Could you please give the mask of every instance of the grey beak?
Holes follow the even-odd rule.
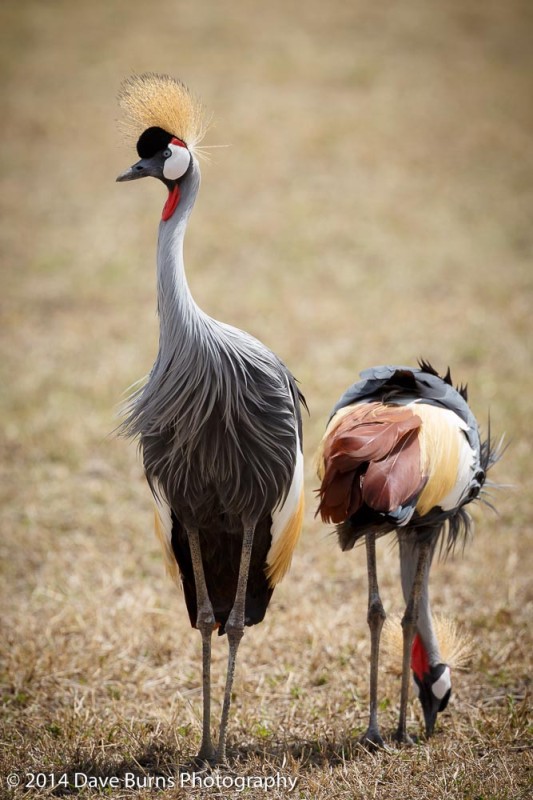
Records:
[[[123,172],[116,178],[116,182],[123,182],[130,181],[153,175],[153,165],[150,159],[142,159]]]
[[[425,732],[426,738],[430,738],[433,734],[436,722],[438,709],[426,711],[426,709],[422,709],[424,710]]]

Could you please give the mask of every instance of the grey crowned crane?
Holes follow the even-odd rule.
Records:
[[[183,84],[166,75],[148,73],[125,80],[118,98],[136,142],[140,160],[116,179],[122,182],[153,176],[168,190],[160,221],[157,249],[157,287],[160,330],[158,355],[146,382],[131,398],[121,432],[139,440],[146,476],[156,502],[156,527],[170,575],[183,589],[191,624],[201,632],[203,660],[203,727],[198,759],[212,764],[225,761],[227,727],[237,651],[245,627],[262,621],[274,588],[288,570],[303,520],[303,465],[300,403],[305,403],[290,372],[275,354],[249,334],[211,318],[196,305],[186,282],[183,257],[184,234],[200,186],[200,169],[195,153],[206,127],[202,107]],[[229,650],[226,682],[217,751],[212,742],[210,724],[210,686],[211,636],[214,630],[228,636]]]
[[[376,538],[392,531],[398,536],[402,587],[406,608],[402,619],[403,652],[399,721],[395,739],[402,743],[412,743],[405,727],[411,666],[415,689],[423,709],[426,737],[432,734],[438,712],[446,708],[451,692],[450,666],[443,662],[431,615],[428,585],[431,562],[438,542],[447,530],[447,547],[452,548],[459,536],[468,534],[470,519],[464,507],[480,495],[488,470],[498,457],[489,439],[481,444],[477,422],[467,403],[466,387],[453,388],[449,371],[443,379],[428,363],[420,362],[420,368],[386,366],[369,369],[361,373],[361,380],[350,387],[334,407],[317,455],[320,486],[318,512],[324,521],[336,523],[341,550],[349,550],[363,537],[366,544],[368,579],[368,621],[371,639],[370,670],[370,711],[368,728],[362,738],[363,743],[373,746],[383,746],[377,715],[378,670],[380,637],[385,615],[379,592],[376,563]]]

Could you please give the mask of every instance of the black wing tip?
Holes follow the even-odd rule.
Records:
[[[510,441],[504,442],[504,434],[495,442],[492,432],[490,414],[489,412],[487,424],[487,433],[485,438],[481,441],[480,448],[480,462],[485,474],[501,459],[510,445]]]
[[[471,535],[473,526],[473,521],[464,504],[453,516],[448,518],[442,529],[441,533],[447,529],[447,535],[440,537],[440,555],[445,558],[455,551],[458,542],[462,542],[463,549]],[[492,489],[502,488],[499,484],[485,481],[488,472],[502,457],[510,443],[503,443],[503,435],[496,443],[492,437],[489,415],[487,435],[480,445],[480,464],[484,474],[481,485],[480,493],[476,499],[497,514],[497,510],[488,499],[479,496],[485,492],[488,485]]]
[[[351,550],[354,546],[356,542],[362,535],[354,528],[349,519],[341,523],[337,524],[335,530],[338,538],[338,542],[341,549],[344,552]]]
[[[440,555],[446,558],[454,553],[459,543],[461,543],[463,551],[472,534],[473,523],[472,518],[465,507],[461,507],[454,515],[447,520],[447,525],[443,527],[443,534],[440,544]]]
[[[306,411],[308,415],[309,417],[310,415],[310,410],[307,402],[305,397],[299,388],[297,386],[298,398],[299,402]]]

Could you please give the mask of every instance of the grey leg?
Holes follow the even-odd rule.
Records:
[[[369,722],[367,730],[360,740],[363,744],[372,746],[383,747],[384,743],[380,733],[377,715],[377,699],[378,679],[379,649],[381,632],[386,616],[380,597],[377,577],[375,532],[368,532],[365,537],[367,557],[368,583],[368,610],[367,619],[370,630],[371,642],[370,669],[370,707]]]
[[[255,526],[247,523],[244,526],[243,543],[242,547],[237,588],[233,607],[230,613],[225,629],[228,639],[229,650],[226,683],[220,729],[217,757],[219,762],[224,763],[226,759],[226,743],[228,719],[231,701],[231,694],[234,676],[237,651],[244,632],[246,591],[247,587],[250,562],[252,551]]]
[[[395,738],[398,742],[406,744],[413,744],[413,740],[407,735],[406,720],[409,686],[411,653],[413,640],[416,632],[420,600],[424,584],[427,579],[431,548],[430,541],[418,544],[418,559],[411,592],[402,621],[403,637],[403,653],[399,720]]]
[[[193,528],[187,530],[188,539],[190,548],[196,587],[197,613],[196,625],[202,636],[203,692],[203,718],[201,747],[198,756],[201,761],[214,762],[216,754],[211,738],[210,723],[210,701],[211,697],[210,684],[211,650],[211,638],[215,623],[213,611],[206,585],[200,546],[198,530]]]

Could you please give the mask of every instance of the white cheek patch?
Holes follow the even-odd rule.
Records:
[[[439,679],[433,683],[431,688],[434,695],[437,699],[441,700],[445,695],[451,688],[451,676],[450,669],[446,667]]]
[[[187,148],[169,143],[168,147],[171,151],[172,155],[165,160],[163,167],[163,173],[164,177],[170,180],[176,180],[184,175],[189,167],[191,158],[191,156]]]

